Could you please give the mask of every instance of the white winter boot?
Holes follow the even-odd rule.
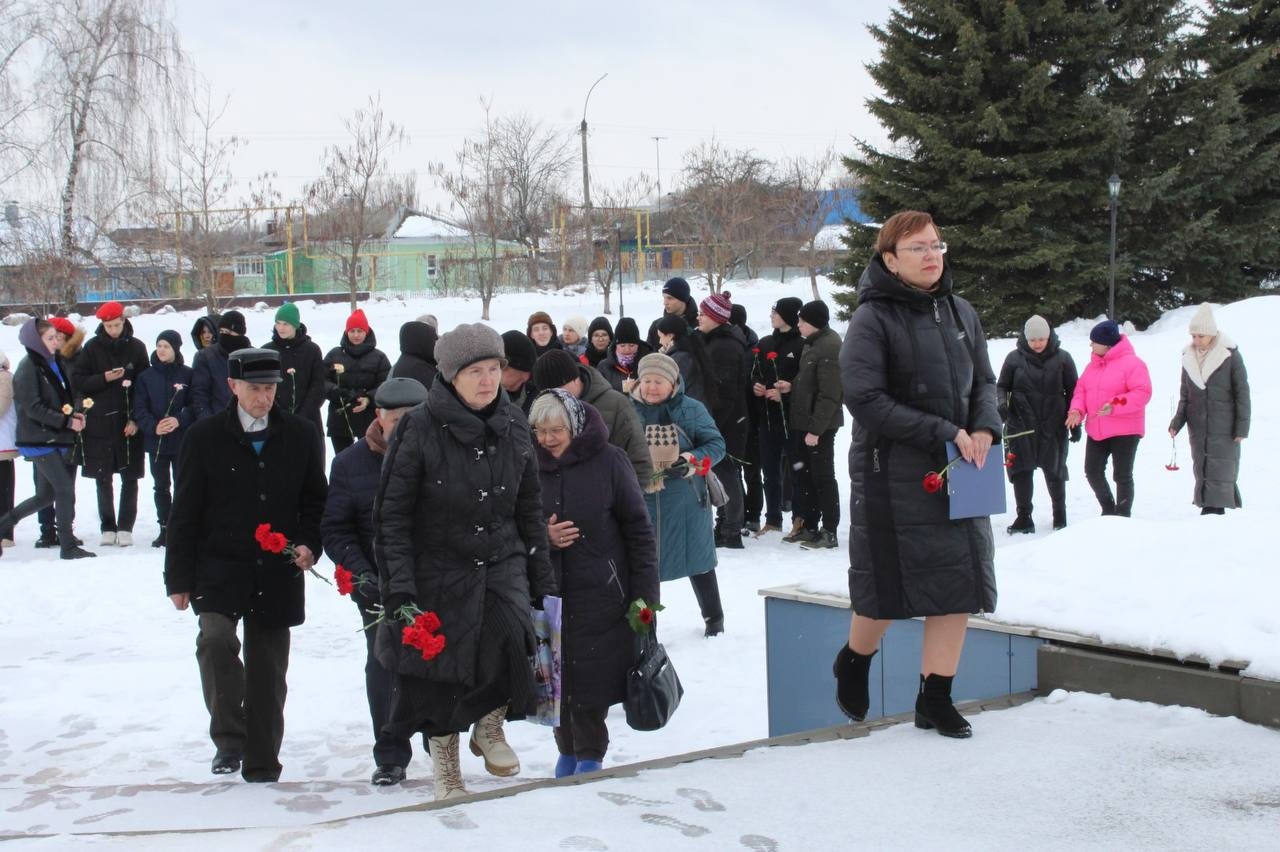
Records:
[[[520,770],[519,759],[505,739],[503,729],[506,707],[500,707],[478,720],[473,727],[470,740],[470,751],[477,756],[483,756],[486,770],[492,775],[505,777],[518,774]]]
[[[429,738],[429,748],[433,763],[434,781],[434,796],[436,801],[448,800],[462,797],[468,794],[464,786],[460,768],[459,749],[459,735],[455,734]]]

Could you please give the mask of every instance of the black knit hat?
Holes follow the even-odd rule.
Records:
[[[735,302],[732,306],[730,314],[730,322],[741,327],[745,327],[747,322],[747,309],[741,304]]]
[[[1107,346],[1114,346],[1120,342],[1122,331],[1115,321],[1107,319],[1100,322],[1091,329],[1089,337],[1092,342]]]
[[[158,334],[157,339],[157,343],[161,340],[165,341],[177,352],[181,351],[182,343],[182,339],[180,335],[177,331],[170,329],[166,329]]]
[[[822,300],[814,300],[803,305],[799,312],[799,318],[819,329],[824,329],[828,327],[830,319],[828,306]]]
[[[615,344],[638,344],[642,342],[636,321],[630,317],[624,317],[619,320],[614,332],[614,340]]]
[[[658,320],[656,328],[658,332],[672,334],[676,339],[680,339],[686,336],[690,330],[687,322],[682,315],[670,314],[665,314]]]
[[[687,303],[689,300],[691,292],[689,283],[683,277],[673,277],[665,282],[662,289],[662,293],[679,299]]]
[[[240,312],[236,310],[230,310],[220,316],[217,323],[218,330],[229,330],[239,335],[245,335],[247,330],[246,320]]]
[[[537,352],[531,339],[524,333],[517,330],[506,331],[502,336],[508,365],[512,369],[527,373],[532,372],[537,356]]]
[[[587,334],[588,341],[596,331],[603,330],[609,333],[611,341],[614,337],[614,330],[608,318],[603,316],[599,316],[592,320],[589,326]]]
[[[786,297],[777,301],[772,308],[779,316],[786,325],[793,328],[797,325],[803,303],[802,300],[796,297]]]
[[[531,379],[536,387],[546,390],[560,388],[580,377],[579,368],[580,362],[566,350],[549,350],[538,357],[532,370]]]

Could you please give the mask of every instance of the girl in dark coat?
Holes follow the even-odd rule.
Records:
[[[614,332],[611,324],[607,317],[599,316],[592,320],[588,328],[587,341],[587,347],[583,357],[587,366],[596,367],[609,356],[613,343]]]
[[[76,559],[96,555],[78,547],[73,534],[75,483],[73,469],[65,462],[75,444],[76,434],[85,428],[85,414],[73,411],[74,399],[67,367],[58,353],[58,332],[48,321],[31,319],[19,331],[19,342],[27,349],[27,356],[19,363],[13,378],[13,404],[16,411],[15,442],[21,456],[33,462],[37,479],[35,494],[0,517],[0,527],[10,528],[22,519],[51,504],[55,506],[57,534],[63,559]]]
[[[102,321],[93,337],[85,346],[76,363],[73,383],[78,396],[91,398],[94,404],[87,414],[84,441],[83,477],[96,480],[102,546],[130,546],[137,509],[138,480],[144,473],[145,454],[142,437],[132,416],[133,386],[139,375],[150,366],[145,344],[134,338],[131,324],[123,316],[123,307],[117,302],[109,302],[100,307],[96,315]],[[120,505],[117,513],[113,490],[113,476],[118,473],[121,479]]]
[[[390,377],[415,379],[429,390],[438,374],[434,352],[435,346],[438,339],[438,333],[435,327],[419,320],[413,320],[403,324],[399,330],[400,355],[391,370]]]
[[[1027,321],[1014,349],[1006,358],[997,383],[997,401],[1006,436],[1029,432],[1008,442],[1008,449],[1012,456],[1006,463],[1008,477],[1014,488],[1017,517],[1007,530],[1008,534],[1033,533],[1035,528],[1032,516],[1033,475],[1037,467],[1043,471],[1053,510],[1053,528],[1057,530],[1066,527],[1065,495],[1067,442],[1081,440],[1080,426],[1068,430],[1064,424],[1078,376],[1071,354],[1060,348],[1058,338],[1044,318],[1037,315]]]
[[[391,367],[388,357],[377,347],[377,339],[362,310],[358,309],[348,317],[342,342],[325,356],[324,363],[327,370],[326,386],[329,402],[327,422],[328,432],[335,454],[353,444],[357,438],[363,435],[375,418],[375,412],[372,401],[375,390],[388,377]]]
[[[530,410],[530,423],[537,441],[543,511],[547,521],[552,565],[563,600],[561,721],[554,734],[560,754],[555,777],[599,770],[609,742],[606,720],[609,707],[625,699],[626,673],[635,660],[634,637],[626,616],[633,601],[658,602],[659,580],[654,536],[642,492],[626,453],[609,443],[608,431],[598,410],[561,389],[542,392]]]
[[[537,357],[541,355],[547,351],[563,348],[556,327],[549,314],[541,310],[530,315],[527,323],[526,334],[533,343]]]
[[[149,457],[154,489],[154,499],[160,531],[151,547],[165,547],[168,519],[172,505],[172,483],[176,475],[175,464],[186,429],[194,421],[188,409],[193,371],[184,364],[181,349],[182,340],[177,331],[165,330],[157,338],[156,349],[151,356],[151,367],[141,375],[137,383],[133,407],[133,417],[143,438],[144,446]]]
[[[323,425],[320,414],[320,409],[325,399],[325,367],[319,347],[309,337],[305,324],[301,323],[299,310],[294,303],[286,303],[276,312],[272,340],[263,347],[280,353],[281,368],[283,379],[279,385],[275,404],[284,410],[302,417],[315,425],[319,436],[323,437]]]
[[[1242,502],[1237,483],[1241,444],[1250,430],[1251,404],[1247,373],[1238,349],[1218,328],[1208,303],[1200,305],[1190,324],[1192,343],[1184,350],[1179,405],[1168,429],[1172,439],[1185,424],[1188,428],[1195,480],[1192,504],[1201,507],[1201,515],[1224,514],[1225,508],[1241,508]]]
[[[634,319],[627,317],[619,320],[612,345],[608,356],[596,367],[614,389],[626,394],[630,393],[637,379],[637,367],[640,360],[652,351],[639,337],[638,327]]]
[[[216,343],[218,338],[218,323],[219,317],[215,315],[205,315],[197,318],[191,330],[190,335],[196,352]]]
[[[849,462],[852,504],[849,585],[853,615],[848,643],[841,648],[835,663],[839,707],[859,722],[869,710],[869,665],[891,620],[925,616],[920,692],[916,706],[916,725],[952,737],[969,737],[972,730],[951,702],[951,684],[959,663],[969,613],[994,611],[996,598],[990,518],[950,519],[947,493],[922,486],[928,473],[945,469],[947,441],[954,442],[963,460],[982,466],[1001,429],[985,338],[973,306],[952,294],[952,283],[945,261],[946,246],[928,213],[908,211],[892,216],[879,231],[876,251],[858,284],[858,308],[853,314],[839,355],[844,398],[854,420]]]
[[[700,343],[705,351],[709,371],[705,373],[708,385],[715,385],[708,395],[713,401],[708,406],[726,446],[725,456],[714,469],[727,494],[727,504],[717,509],[716,546],[732,549],[743,549],[742,532],[745,520],[745,511],[741,461],[745,458],[749,429],[747,402],[750,368],[750,354],[745,335],[741,328],[731,321],[733,304],[728,290],[707,297],[700,303],[696,331],[692,334],[691,343]]]
[[[377,565],[384,611],[395,614],[409,603],[438,616],[446,647],[430,659],[402,643],[401,622],[385,621],[376,642],[380,661],[398,676],[388,726],[400,737],[422,731],[430,737],[437,800],[466,795],[459,762],[458,734],[476,722],[470,745],[492,774],[511,775],[519,772],[519,762],[502,735],[503,718],[521,718],[537,709],[530,659],[536,647],[529,607],[557,589],[550,565],[533,442],[523,413],[509,401],[500,384],[505,359],[502,339],[491,327],[463,324],[440,337],[435,350],[440,371],[425,404],[413,408],[400,422],[385,458],[375,511]]]
[[[795,505],[791,484],[793,465],[798,453],[794,437],[789,427],[791,395],[782,391],[783,387],[789,388],[798,371],[805,340],[797,328],[799,312],[804,303],[798,298],[786,297],[773,304],[770,315],[773,332],[759,340],[758,352],[753,352],[752,367],[752,394],[760,435],[760,456],[765,498],[765,522],[760,534],[782,531],[784,505],[791,503],[795,520],[793,534],[803,527],[802,508]]]

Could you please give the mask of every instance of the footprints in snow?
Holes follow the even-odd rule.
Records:
[[[705,812],[717,812],[725,810],[724,806],[714,799],[707,791],[695,788],[677,788],[676,794],[690,800],[697,810]]]
[[[703,837],[711,833],[711,829],[704,826],[688,823],[666,814],[647,812],[640,815],[641,820],[650,825],[677,830],[683,836],[691,838]],[[677,796],[688,801],[698,812],[709,813],[723,812],[727,809],[708,791],[699,788],[683,787],[675,790]],[[646,799],[638,796],[608,791],[601,791],[596,794],[606,801],[622,807],[631,806],[654,807],[671,803],[663,800]],[[744,834],[738,840],[742,846],[755,852],[777,852],[778,844],[775,839],[759,834]],[[596,838],[581,836],[574,836],[561,840],[560,847],[566,849],[604,850],[608,847]]]

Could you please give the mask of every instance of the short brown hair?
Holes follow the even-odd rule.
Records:
[[[882,226],[879,232],[876,244],[876,254],[893,253],[899,240],[911,234],[915,233],[932,224],[937,231],[937,225],[929,213],[915,210],[906,210],[893,215]]]

